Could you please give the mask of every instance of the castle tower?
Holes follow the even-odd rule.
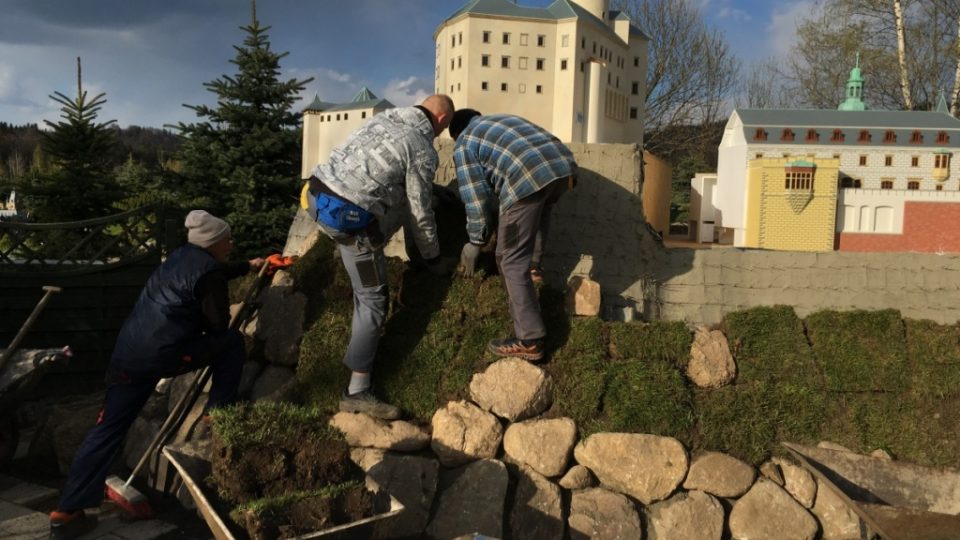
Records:
[[[838,110],[849,111],[863,111],[868,109],[867,105],[862,101],[864,80],[859,66],[860,54],[857,53],[855,67],[851,70],[846,89],[846,100],[839,105]]]
[[[601,20],[606,22],[609,11],[609,0],[573,0],[573,2],[579,5]]]

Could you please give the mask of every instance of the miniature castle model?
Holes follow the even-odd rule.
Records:
[[[350,103],[338,104],[322,102],[317,95],[314,100],[304,111],[302,153],[302,178],[306,178],[315,166],[327,160],[332,149],[341,143],[369,118],[378,113],[394,107],[388,100],[378,98],[364,86]]]
[[[609,10],[608,0],[557,0],[545,8],[524,7],[510,0],[472,0],[442,23],[435,32],[436,52],[435,91],[449,94],[458,108],[473,108],[485,114],[508,113],[520,115],[547,129],[565,142],[614,143],[642,143],[648,39],[623,12]]]
[[[870,111],[863,99],[863,79],[858,60],[848,80],[845,101],[835,110],[795,110],[735,109],[728,120],[719,150],[717,174],[699,174],[692,181],[694,192],[691,199],[692,229],[698,241],[727,243],[737,247],[800,251],[891,251],[960,252],[960,233],[954,225],[960,218],[960,175],[951,156],[960,143],[960,120],[951,116],[942,97],[935,111]]]

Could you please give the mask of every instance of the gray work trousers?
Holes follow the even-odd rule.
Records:
[[[509,297],[509,310],[514,326],[515,337],[522,339],[541,339],[547,334],[540,311],[538,298],[529,273],[532,263],[539,263],[549,223],[550,212],[554,203],[568,188],[567,178],[554,181],[535,193],[516,202],[499,217],[496,254],[497,265]]]
[[[353,371],[367,373],[371,373],[388,307],[388,290],[385,260],[383,249],[383,234],[378,232],[343,233],[317,222],[323,232],[337,243],[340,256],[352,283],[354,306],[350,341],[343,360],[344,364]]]

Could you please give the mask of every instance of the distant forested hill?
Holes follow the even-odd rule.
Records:
[[[134,126],[123,128],[116,128],[119,143],[110,157],[117,167],[123,164],[131,157],[148,168],[161,168],[173,155],[179,146],[179,139],[174,133],[162,129]],[[0,178],[15,178],[20,177],[45,158],[39,149],[42,136],[41,132],[36,124],[31,124],[16,126],[0,121]]]

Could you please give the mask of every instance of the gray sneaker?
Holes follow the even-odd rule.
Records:
[[[400,416],[400,411],[398,407],[391,405],[380,400],[369,390],[365,390],[356,394],[349,395],[345,392],[342,394],[339,406],[340,412],[363,413],[385,420],[397,420]]]

